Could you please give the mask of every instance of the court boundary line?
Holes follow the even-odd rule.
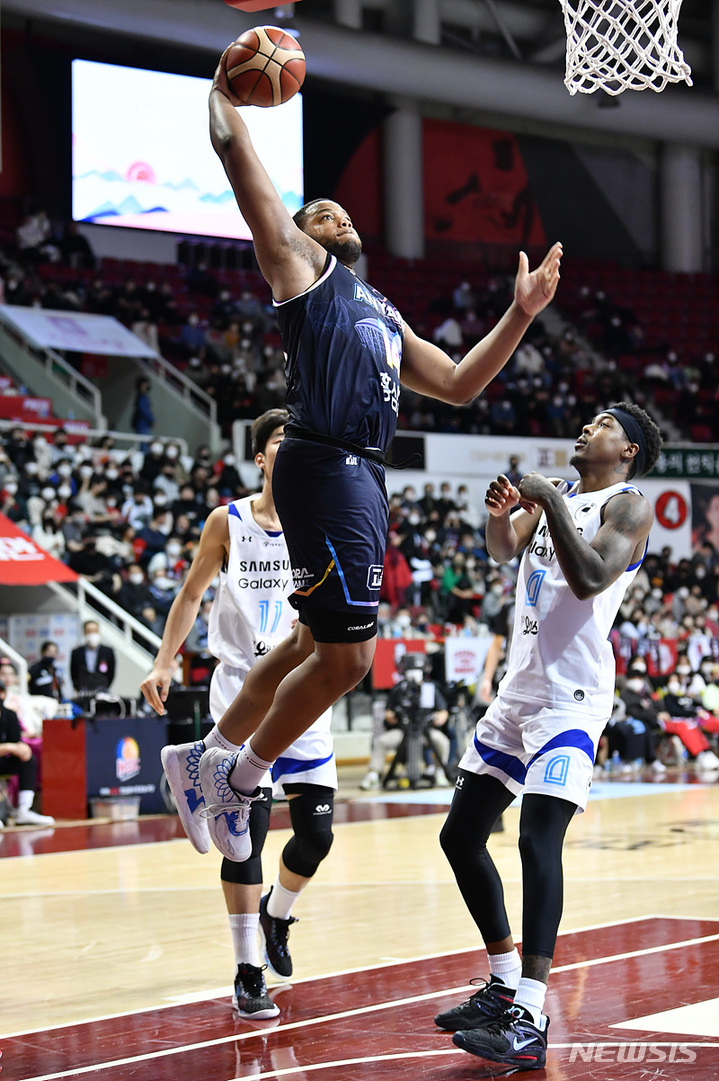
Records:
[[[394,967],[399,964],[414,964],[449,957],[458,957],[464,954],[482,953],[485,946],[479,945],[475,947],[419,955],[412,958],[383,961],[373,965],[340,970],[271,985],[268,990],[273,991],[312,982],[344,977],[382,968]],[[232,987],[228,984],[216,989],[209,989],[199,996],[187,999],[183,996],[179,1001],[164,1002],[156,1005],[78,1020],[62,1022],[51,1026],[53,1032],[77,1026],[92,1025],[146,1013],[161,1011],[212,1000],[230,993]],[[660,913],[634,916],[619,920],[612,920],[559,931],[558,938],[645,921],[662,920],[683,920],[719,923],[719,916],[686,916],[674,915],[666,916]],[[14,1039],[44,1031],[33,1028],[8,1033],[0,1032],[0,1039]],[[563,968],[553,968],[552,973],[561,972]],[[521,939],[517,938],[515,943],[521,946]]]
[[[232,1043],[240,1043],[258,1036],[294,1031],[304,1028],[388,1010],[396,1007],[410,1005],[451,994],[460,994],[466,991],[466,983],[456,988],[439,989],[420,995],[383,1002],[285,1024],[279,1024],[270,1029],[260,1029],[192,1044],[173,1047],[129,1057],[27,1078],[23,1081],[60,1081],[65,1078],[91,1074],[103,1069],[108,1070],[197,1051]],[[553,970],[554,975],[583,968],[591,968],[604,964],[719,941],[719,933],[708,936],[665,944],[560,966]],[[312,1067],[294,1067],[291,1072]],[[257,1076],[275,1076],[277,1071],[271,1073]]]

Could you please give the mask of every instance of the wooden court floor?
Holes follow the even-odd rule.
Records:
[[[7,830],[0,834],[0,908],[3,932],[0,1034],[2,1081],[40,1081],[88,1077],[111,1081],[217,1081],[287,1077],[291,1081],[408,1080],[423,1076],[443,1081],[499,1076],[503,1069],[457,1050],[433,1024],[433,1014],[466,997],[469,978],[486,975],[485,959],[436,839],[452,792],[365,795],[357,787],[358,774],[349,771],[340,781],[333,850],[295,910],[300,920],[290,933],[296,980],[270,986],[282,1013],[274,1021],[250,1023],[231,1011],[232,952],[219,882],[219,853],[199,856],[182,836],[175,818],[162,816],[124,823],[59,825],[54,831]],[[708,1081],[719,1076],[719,780],[675,773],[666,783],[601,782],[586,811],[571,824],[565,851],[565,913],[546,1007],[551,1019],[547,1068],[535,1076],[567,1081],[577,1078],[654,1078]],[[510,918],[518,938],[521,926],[515,806],[489,844],[504,878]],[[265,849],[264,878],[269,885],[288,834],[286,808],[280,805]]]

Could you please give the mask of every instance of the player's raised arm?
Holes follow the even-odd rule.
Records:
[[[167,617],[161,644],[151,672],[141,684],[141,691],[148,703],[158,714],[163,715],[171,681],[171,662],[184,642],[195,621],[203,595],[222,566],[229,548],[228,512],[226,507],[219,507],[212,511],[203,527],[197,552],[182,586],[174,600]]]
[[[251,231],[260,270],[277,300],[288,299],[309,287],[321,273],[327,253],[317,243],[298,228],[283,203],[253,146],[247,126],[237,108],[243,104],[232,91],[227,79],[225,67],[226,49],[217,66],[209,99],[210,127],[212,145],[222,162],[235,194],[238,205]]]
[[[513,302],[495,327],[456,364],[444,351],[434,344],[417,337],[410,328],[406,329],[401,375],[401,382],[412,390],[455,405],[465,404],[477,396],[502,369],[517,348],[533,319],[554,297],[559,279],[562,245],[555,243],[535,270],[530,272],[526,253],[520,252]]]

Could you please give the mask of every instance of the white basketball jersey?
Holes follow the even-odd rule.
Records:
[[[258,657],[264,655],[290,633],[296,613],[287,599],[293,588],[289,559],[283,532],[269,533],[258,525],[252,512],[251,503],[255,497],[249,495],[228,505],[228,522],[230,538],[230,552],[227,566],[220,571],[220,585],[210,612],[208,639],[208,650],[224,664],[246,673],[251,669]]]
[[[508,668],[498,690],[503,697],[574,709],[592,715],[611,712],[615,680],[615,663],[609,635],[626,590],[636,574],[642,560],[628,566],[619,578],[594,598],[579,601],[566,582],[555,553],[547,518],[544,512],[522,558],[517,582],[515,618]],[[622,482],[598,491],[578,494],[576,484],[571,490],[563,481],[563,498],[578,531],[589,543],[600,528],[602,509],[609,499],[623,491],[639,492],[635,487]]]

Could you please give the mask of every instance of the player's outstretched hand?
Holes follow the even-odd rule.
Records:
[[[548,252],[539,267],[530,273],[528,258],[525,252],[519,252],[519,266],[515,282],[514,298],[516,303],[527,316],[534,317],[550,303],[555,294],[560,276],[560,265],[563,252],[562,243],[556,242]]]
[[[169,668],[161,668],[155,667],[141,684],[140,689],[145,699],[152,708],[162,717],[165,713],[165,705],[171,682],[171,673]]]
[[[227,53],[234,43],[233,41],[225,50],[219,60],[214,76],[212,87],[212,92],[217,91],[224,95],[233,106],[237,107],[245,104],[241,99],[236,96],[232,90],[227,77],[225,59]]]

